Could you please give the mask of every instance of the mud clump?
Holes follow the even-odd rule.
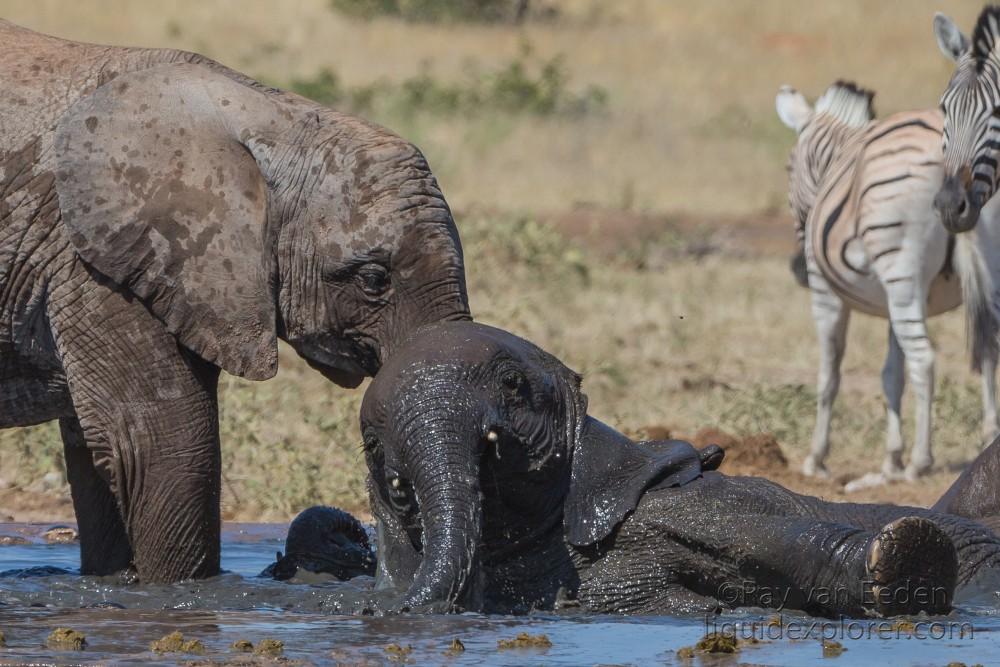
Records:
[[[698,641],[695,647],[698,651],[706,653],[721,653],[730,654],[735,653],[738,649],[738,643],[736,638],[732,635],[717,632],[713,632],[705,635],[702,639]]]
[[[269,638],[266,638],[258,641],[253,651],[254,655],[269,657],[275,657],[283,654],[284,648],[284,644],[282,641]]]
[[[231,649],[237,652],[250,653],[254,651],[254,646],[252,642],[246,639],[238,639],[231,645]]]
[[[463,642],[458,638],[454,638],[444,652],[445,655],[449,656],[453,656],[461,653],[465,651],[465,646]]]
[[[84,635],[77,631],[67,628],[57,627],[48,636],[46,642],[47,647],[54,650],[83,650],[87,643]]]
[[[71,527],[59,525],[50,527],[40,535],[47,543],[54,544],[66,544],[78,541],[79,537],[77,530]]]
[[[5,535],[0,535],[0,546],[16,546],[27,545],[31,543],[27,538],[20,536],[3,534]]]
[[[739,650],[738,642],[735,636],[731,634],[713,632],[707,634],[697,642],[694,647],[683,647],[677,651],[677,657],[684,659],[692,659],[696,653],[723,654],[734,654]]]
[[[916,625],[910,620],[901,619],[893,622],[890,626],[890,630],[899,633],[906,633],[911,634],[914,632]]]
[[[384,652],[389,655],[389,660],[397,662],[406,662],[413,649],[412,645],[406,645],[404,646],[397,643],[393,643],[384,647]]]
[[[840,642],[828,639],[823,639],[821,643],[823,658],[832,658],[840,656],[843,652],[847,650]]]
[[[526,632],[521,632],[512,639],[504,639],[498,640],[497,644],[498,650],[521,649],[546,649],[551,648],[553,644],[546,634],[532,635]]]
[[[183,634],[179,631],[175,631],[157,640],[153,641],[150,645],[150,650],[157,653],[179,653],[202,654],[205,652],[205,647],[202,642],[196,639],[185,640]]]
[[[7,646],[5,634],[1,631],[0,632],[0,648],[4,648]]]

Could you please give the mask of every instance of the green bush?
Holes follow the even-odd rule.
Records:
[[[375,111],[403,113],[423,112],[437,115],[478,114],[489,112],[526,113],[541,115],[580,116],[606,108],[608,97],[606,91],[598,86],[589,86],[581,91],[573,91],[569,85],[569,76],[561,56],[539,61],[532,58],[529,47],[521,55],[497,70],[487,71],[471,68],[464,79],[456,82],[443,82],[434,77],[429,67],[425,67],[420,73],[395,84],[386,82],[354,87],[344,85],[335,71],[325,68],[309,79],[293,79],[288,86],[292,91],[329,106],[363,114]]]
[[[335,10],[350,16],[367,20],[381,16],[389,16],[416,22],[447,22],[454,21],[491,23],[507,21],[514,22],[523,20],[529,7],[529,0],[330,0],[331,7]]]

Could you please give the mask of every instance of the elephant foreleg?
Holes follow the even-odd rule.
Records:
[[[53,297],[50,313],[76,414],[98,475],[107,480],[130,543],[135,567],[141,582],[166,582],[213,576],[219,572],[220,504],[221,470],[216,392],[218,369],[186,352],[140,303],[99,282],[91,281],[66,299]]]
[[[60,428],[64,446],[65,464],[80,535],[81,563],[81,573],[91,575],[106,575],[125,570],[132,562],[132,552],[124,524],[114,495],[106,479],[98,471],[78,420],[74,418],[60,418]]]

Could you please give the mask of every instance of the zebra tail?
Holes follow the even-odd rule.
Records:
[[[973,232],[969,232],[956,235],[956,266],[960,281],[966,317],[966,335],[970,350],[971,369],[980,373],[984,359],[995,359],[1000,351],[998,341],[998,321],[992,305],[993,281],[978,243],[978,235]]]

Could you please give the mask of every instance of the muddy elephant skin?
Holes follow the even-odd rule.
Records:
[[[216,387],[219,370],[255,380],[270,378],[277,370],[277,338],[287,341],[308,363],[335,383],[351,388],[375,373],[402,335],[428,322],[469,318],[461,245],[449,208],[421,152],[385,129],[258,83],[200,55],[174,50],[106,47],[50,38],[0,20],[0,383],[0,429],[60,420],[72,493],[80,527],[83,573],[103,574],[134,565],[143,581],[170,581],[213,575],[219,571],[220,461]]]
[[[590,416],[578,375],[541,349],[507,332],[469,321],[427,326],[402,345],[371,384],[363,402],[361,416],[379,559],[375,583],[390,605],[406,609],[465,609],[511,613],[573,605],[592,612],[637,614],[716,609],[720,606],[793,607],[821,615],[947,611],[954,589],[1000,563],[1000,541],[979,523],[923,509],[884,505],[838,504],[796,494],[762,478],[726,476],[714,470],[722,456],[716,447],[698,451],[683,441],[635,442]],[[900,582],[945,594],[927,608],[914,599],[885,602],[872,593],[902,590]]]
[[[1000,437],[998,437],[973,460],[931,509],[974,519],[990,527],[994,533],[1000,535]]]

